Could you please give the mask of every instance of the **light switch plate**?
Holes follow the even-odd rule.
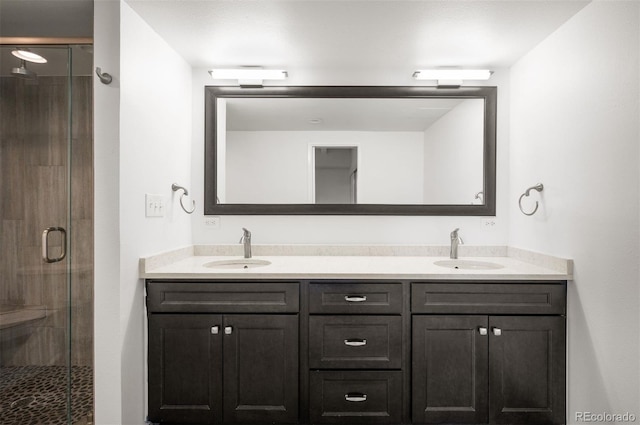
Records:
[[[163,195],[146,194],[145,197],[146,217],[164,217],[165,213],[166,205],[165,199]]]

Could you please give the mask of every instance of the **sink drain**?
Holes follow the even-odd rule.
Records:
[[[25,407],[35,401],[35,397],[33,396],[28,396],[12,402],[10,406],[12,408],[16,408]]]

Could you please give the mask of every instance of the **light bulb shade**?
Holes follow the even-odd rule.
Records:
[[[47,63],[47,59],[42,56],[27,49],[22,48],[20,49],[16,49],[12,50],[12,54],[17,57],[23,60],[35,63]]]
[[[424,70],[418,70],[414,72],[413,77],[417,80],[487,80],[491,77],[492,71],[485,69],[426,69]]]
[[[252,68],[248,67],[246,68],[224,69],[213,69],[209,71],[210,74],[213,79],[223,79],[246,80],[281,80],[287,78],[287,72],[283,70],[266,69],[258,68]]]

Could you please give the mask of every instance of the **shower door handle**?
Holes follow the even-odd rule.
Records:
[[[49,263],[53,263],[62,261],[66,257],[67,245],[67,239],[66,230],[61,227],[48,227],[43,231],[42,236],[42,257],[44,262]],[[53,258],[49,256],[49,245],[48,243],[49,235],[54,232],[60,232],[62,240],[62,245],[58,256]]]

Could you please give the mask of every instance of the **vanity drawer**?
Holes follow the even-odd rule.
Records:
[[[309,321],[309,368],[316,368],[337,369],[341,368],[362,369],[400,369],[402,360],[402,324],[400,316],[310,316]]]
[[[402,285],[398,283],[372,283],[334,282],[332,283],[311,283],[309,289],[309,307],[310,313],[349,314],[400,314],[402,310]]]
[[[147,308],[149,312],[161,312],[165,313],[180,312],[197,313],[201,312],[236,313],[294,313],[299,311],[299,284],[295,282],[220,282],[154,281],[148,280],[147,285]]]
[[[562,315],[566,313],[566,286],[565,282],[549,283],[468,283],[445,282],[441,283],[412,283],[411,295],[412,313],[478,314],[514,314],[523,315],[527,314]]]
[[[402,376],[400,371],[315,371],[310,373],[310,419],[312,423],[367,424],[397,424],[402,422]]]

